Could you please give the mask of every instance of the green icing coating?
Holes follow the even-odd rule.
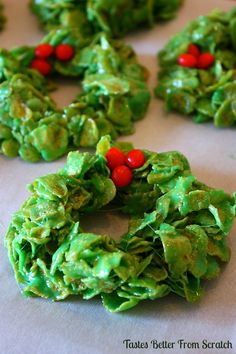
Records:
[[[43,39],[42,43],[48,43],[54,46],[63,43],[70,44],[76,50],[73,59],[68,62],[61,62],[54,58],[52,60],[53,74],[81,79],[82,93],[78,95],[73,103],[60,110],[48,95],[49,86],[45,78],[36,71],[28,68],[34,56],[34,47],[21,47],[8,51],[0,49],[0,152],[8,157],[19,156],[24,160],[34,162],[41,160],[51,161],[78,147],[95,147],[101,136],[108,134],[114,139],[121,135],[131,134],[134,130],[134,122],[143,117],[149,104],[150,96],[146,82],[148,74],[145,68],[138,63],[132,48],[117,40],[110,39],[107,34],[101,33],[91,37],[83,37],[76,28],[65,28],[53,30]]]
[[[144,26],[153,26],[155,22],[172,19],[182,2],[182,0],[150,0],[144,1],[122,0],[113,0],[111,4],[108,0],[86,0],[82,1],[68,0],[31,0],[31,9],[38,17],[43,27],[47,30],[60,26],[65,27],[70,26],[77,27],[82,34],[95,33],[101,31],[109,33],[114,37],[120,37],[131,31]]]
[[[168,111],[175,111],[192,117],[195,123],[200,123],[213,120],[216,127],[226,127],[235,125],[236,121],[236,113],[235,109],[236,95],[236,18],[236,6],[230,12],[223,12],[219,10],[215,10],[208,16],[202,16],[191,22],[179,33],[173,37],[159,54],[160,71],[158,75],[159,80],[155,91],[156,96],[164,100]],[[186,51],[190,43],[197,44],[202,52],[211,52],[215,58],[215,62],[213,66],[207,70],[202,70],[183,67],[177,64],[178,56]]]
[[[135,306],[143,299],[158,299],[170,293],[175,293],[191,302],[199,300],[203,293],[202,282],[217,277],[220,271],[220,262],[229,262],[230,254],[226,242],[226,237],[229,233],[235,216],[235,198],[220,190],[213,189],[198,181],[191,173],[188,162],[184,156],[178,152],[157,153],[144,150],[146,161],[141,168],[134,170],[134,179],[129,186],[117,190],[110,177],[110,172],[106,165],[105,155],[111,145],[110,137],[106,136],[101,139],[97,146],[97,154],[73,152],[69,153],[66,165],[60,171],[36,179],[28,188],[31,194],[19,211],[15,213],[9,226],[5,241],[11,263],[17,280],[21,285],[23,294],[27,296],[40,296],[60,301],[70,295],[81,295],[85,300],[100,295],[106,309],[113,312],[123,311]],[[82,229],[80,222],[80,216],[100,210],[116,207],[130,216],[128,232],[122,236],[118,243],[109,236],[89,233]],[[130,149],[125,144],[124,149]]]

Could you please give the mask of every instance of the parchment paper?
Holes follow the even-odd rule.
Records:
[[[3,239],[12,213],[17,210],[28,195],[25,188],[26,184],[34,180],[37,176],[53,172],[64,165],[65,158],[53,163],[28,164],[17,159],[8,159],[0,156],[0,279],[1,283],[0,298],[0,354],[64,354],[159,353],[236,353],[236,309],[235,305],[236,293],[236,257],[235,226],[229,238],[232,254],[231,262],[224,268],[219,279],[206,284],[206,295],[199,304],[188,304],[183,300],[174,296],[170,296],[159,301],[144,302],[129,312],[118,314],[107,313],[98,298],[87,302],[77,298],[55,303],[38,298],[28,299],[23,298],[15,281],[3,244]],[[157,151],[180,150],[188,157],[193,171],[200,180],[212,186],[224,189],[228,192],[236,191],[236,129],[216,129],[212,124],[196,125],[189,119],[178,115],[164,113],[162,102],[153,98],[146,118],[137,124],[135,134],[121,140],[130,140],[138,147]],[[143,64],[147,66],[151,72],[150,89],[154,87],[156,79],[156,53],[172,35],[179,31],[186,22],[217,7],[227,10],[236,5],[236,1],[228,0],[187,0],[174,21],[157,26],[153,30],[136,33],[125,39],[135,47]],[[4,0],[8,20],[6,29],[0,36],[0,46],[10,48],[17,45],[35,44],[43,37],[36,19],[30,12],[27,6],[27,0]],[[116,215],[98,221],[91,219],[92,229],[118,236],[127,225],[127,220]],[[61,106],[70,102],[78,90],[77,84],[67,81],[54,96]],[[233,349],[202,349],[202,342],[205,338],[210,342],[228,341],[232,343]],[[127,349],[125,339],[147,343],[148,349]],[[162,343],[174,342],[173,348],[155,349],[151,344],[152,340]],[[187,343],[185,349],[180,347],[181,338]]]

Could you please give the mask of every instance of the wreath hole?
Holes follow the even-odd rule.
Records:
[[[56,103],[56,104],[59,109],[63,109],[66,105],[67,106],[72,103],[75,99],[82,91],[81,85],[78,83],[78,79],[73,78],[69,78],[55,77],[52,82],[55,86],[55,90],[54,90],[49,94],[52,98]]]
[[[86,232],[92,233],[100,235],[110,235],[115,241],[119,241],[122,235],[124,235],[128,230],[129,216],[117,211],[102,209],[102,210],[85,215],[80,218],[80,222],[82,229]]]

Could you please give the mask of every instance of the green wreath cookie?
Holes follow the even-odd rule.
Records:
[[[17,281],[21,284],[23,294],[27,296],[40,296],[60,301],[70,295],[80,295],[86,300],[100,294],[104,305],[110,311],[116,312],[129,309],[144,299],[157,299],[174,292],[192,302],[199,299],[202,294],[202,282],[219,276],[221,262],[228,262],[230,257],[226,241],[235,216],[235,199],[221,190],[215,190],[201,183],[192,175],[186,158],[178,152],[157,153],[148,151],[132,150],[126,155],[118,148],[111,148],[109,137],[103,137],[98,144],[96,154],[73,152],[69,153],[65,167],[56,173],[37,178],[29,187],[31,195],[13,217],[6,236],[6,244]],[[120,242],[115,242],[109,235],[98,235],[81,230],[80,216],[100,210],[106,210],[114,207],[130,216],[129,230],[122,236]],[[125,145],[126,152],[131,148]]]
[[[149,104],[150,96],[146,83],[147,71],[139,64],[133,51],[130,47],[119,41],[110,39],[107,35],[102,33],[92,37],[83,37],[76,28],[63,28],[50,32],[37,47],[22,47],[9,51],[0,49],[0,114],[0,152],[9,157],[20,156],[23,160],[35,162],[41,159],[51,161],[78,147],[94,147],[103,135],[110,134],[113,139],[120,135],[133,133],[134,127],[134,122],[143,117]],[[58,109],[53,101],[48,95],[48,83],[45,77],[49,75],[58,75],[77,78],[81,81],[82,91],[73,103],[61,110]]]
[[[142,26],[153,26],[155,22],[159,21],[168,20],[174,16],[178,8],[181,4],[182,0],[154,0],[141,1],[125,0],[113,0],[112,2],[105,0],[88,0],[84,1],[64,0],[60,1],[56,0],[31,0],[31,7],[33,11],[38,17],[42,25],[49,31],[53,28],[62,26],[77,27],[81,33],[85,34],[103,31],[110,33],[114,37],[120,37],[131,31]]]
[[[160,68],[158,84],[156,90],[156,95],[164,100],[168,111],[176,111],[180,113],[190,115],[196,123],[200,123],[213,120],[216,127],[225,127],[234,125],[236,121],[236,113],[235,109],[236,93],[236,6],[230,12],[224,12],[217,10],[213,11],[209,16],[202,16],[188,24],[185,29],[171,39],[165,47],[159,54]]]

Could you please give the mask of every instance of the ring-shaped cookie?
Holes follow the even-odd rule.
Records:
[[[52,31],[43,39],[42,43],[46,43],[55,48],[63,44],[73,48],[74,54],[71,60],[61,61],[53,54],[47,61],[43,59],[43,64],[50,65],[52,78],[54,74],[66,77],[78,78],[81,82],[82,91],[73,103],[60,110],[48,95],[47,80],[35,70],[30,68],[35,61],[35,47],[22,47],[9,51],[2,49],[0,53],[0,124],[0,152],[9,157],[13,157],[19,154],[22,159],[33,162],[43,159],[47,161],[51,161],[78,147],[94,147],[103,135],[110,134],[113,139],[122,134],[131,134],[134,129],[134,122],[143,117],[149,104],[150,96],[146,83],[147,77],[147,70],[138,63],[132,48],[119,41],[111,39],[105,34],[101,33],[94,36],[82,36],[76,28],[63,28]]]
[[[180,5],[182,4],[183,0],[168,0],[168,2],[159,0],[136,1],[130,0],[113,0],[112,2],[105,0],[85,0],[81,1],[65,0],[60,1],[54,0],[42,0],[44,1],[31,0],[31,8],[38,18],[45,29],[50,30],[56,27],[76,27],[83,34],[94,33],[104,31],[108,33],[113,37],[120,37],[131,31],[144,26],[153,26],[156,22],[165,21],[173,18]]]
[[[116,188],[112,180],[106,157],[111,145],[109,137],[103,137],[98,144],[96,154],[87,153],[70,152],[65,167],[56,173],[37,178],[29,187],[31,195],[13,217],[6,238],[6,244],[17,281],[22,285],[22,293],[27,296],[40,296],[57,300],[63,299],[70,295],[81,295],[85,300],[101,294],[104,306],[109,310],[115,312],[129,309],[142,300],[160,298],[172,292],[192,301],[198,300],[202,294],[202,283],[219,275],[220,263],[229,261],[229,250],[226,244],[226,237],[230,231],[235,215],[235,198],[219,190],[212,189],[200,182],[192,175],[186,158],[178,152],[157,153],[144,150],[145,162],[143,166],[133,170],[133,181],[124,188]],[[107,235],[99,235],[82,230],[80,220],[82,215],[115,207],[131,217],[127,233],[117,242]]]
[[[160,70],[158,84],[156,90],[156,95],[165,101],[167,111],[176,111],[183,114],[191,116],[196,123],[200,123],[212,121],[216,127],[227,127],[235,125],[236,119],[235,103],[236,97],[236,57],[235,53],[236,47],[236,6],[231,11],[225,12],[218,10],[214,10],[209,16],[201,16],[197,19],[191,22],[179,33],[173,37],[159,54]]]

